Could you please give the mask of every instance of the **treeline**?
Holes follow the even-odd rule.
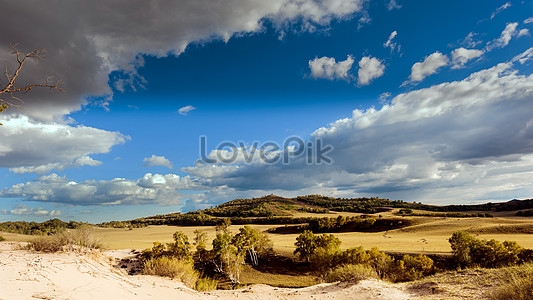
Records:
[[[143,218],[127,221],[116,221],[101,223],[97,225],[104,227],[125,228],[130,226],[134,228],[147,226],[150,225],[165,225],[188,226],[215,226],[221,224],[225,219],[229,220],[233,224],[237,225],[254,224],[263,224],[267,225],[284,224],[294,224],[307,223],[316,218],[313,217],[291,217],[283,216],[261,217],[214,217],[202,212],[190,212],[186,213],[175,213],[167,215],[161,215]]]
[[[375,218],[362,215],[364,216],[353,216],[349,217],[339,216],[336,218],[313,218],[305,225],[278,227],[267,230],[271,233],[284,234],[289,234],[300,233],[306,230],[316,233],[356,232],[377,232],[391,230],[401,228],[412,225],[412,221],[399,218]]]
[[[462,213],[458,212],[442,213],[433,213],[429,212],[425,213],[415,212],[414,213],[412,209],[400,209],[398,213],[398,215],[405,216],[419,216],[438,217],[442,217],[465,218],[470,218],[474,217],[487,218],[491,218],[495,217],[492,214],[488,213]]]
[[[14,233],[30,235],[50,235],[61,231],[65,229],[75,229],[86,223],[73,221],[65,222],[56,218],[41,223],[35,222],[18,221],[6,222],[0,223],[0,231]]]

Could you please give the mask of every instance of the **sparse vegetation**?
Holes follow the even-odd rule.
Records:
[[[76,250],[82,248],[96,249],[103,248],[103,243],[94,233],[94,228],[89,225],[82,225],[78,229],[69,231],[65,230],[61,231],[49,236],[41,236],[34,238],[28,242],[27,247],[28,249],[41,252],[56,252],[66,250]]]
[[[192,261],[188,259],[183,259],[167,256],[159,256],[157,257],[153,257],[145,261],[143,265],[143,274],[150,275],[155,275],[168,277],[177,279],[182,282],[187,286],[191,288],[195,288],[196,284],[200,277],[199,272],[195,270]]]

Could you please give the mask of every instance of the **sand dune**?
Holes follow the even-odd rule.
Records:
[[[409,295],[401,286],[389,284],[375,280],[366,280],[354,285],[345,283],[331,284],[323,284],[301,289],[277,288],[264,285],[256,285],[232,291],[216,291],[201,293],[188,288],[178,281],[154,276],[141,275],[129,276],[123,271],[114,267],[110,258],[98,251],[87,251],[83,253],[36,253],[24,250],[15,250],[19,244],[11,242],[0,242],[0,299],[124,299],[235,299],[360,299],[368,298],[377,299],[408,299]]]

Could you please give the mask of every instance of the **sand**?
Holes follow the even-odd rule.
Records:
[[[232,291],[216,291],[201,293],[185,287],[181,282],[156,276],[140,275],[129,276],[124,270],[113,266],[114,258],[128,256],[128,251],[101,252],[97,251],[50,253],[38,253],[18,249],[21,244],[14,242],[0,242],[0,299],[10,300],[15,299],[155,299],[263,299],[407,299],[412,298],[402,285],[394,285],[375,280],[367,280],[354,284],[344,283],[322,284],[300,289],[280,288],[263,285],[255,285]]]

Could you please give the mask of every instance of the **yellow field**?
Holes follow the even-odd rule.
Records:
[[[362,245],[366,248],[377,247],[382,250],[404,252],[447,253],[451,251],[448,240],[452,233],[459,230],[467,230],[476,236],[483,239],[512,240],[527,248],[533,248],[533,221],[526,218],[515,219],[505,218],[445,218],[411,217],[421,224],[386,232],[369,233],[355,232],[334,234],[342,240],[342,248],[348,248]],[[150,248],[153,241],[170,242],[175,231],[182,231],[192,239],[194,230],[199,229],[207,232],[209,241],[215,237],[215,227],[207,227],[149,226],[144,228],[136,228],[132,230],[124,229],[97,229],[98,234],[106,241],[109,248],[114,249],[127,249],[131,248],[140,249]],[[268,234],[275,246],[276,250],[284,252],[292,252],[297,234]],[[277,225],[249,225],[252,227],[264,231]],[[232,225],[229,229],[233,232],[237,232],[241,225]]]
[[[363,245],[367,249],[375,246],[385,251],[433,253],[450,253],[450,248],[448,240],[452,233],[459,230],[466,230],[481,239],[512,240],[527,248],[533,248],[533,220],[529,218],[443,218],[421,217],[408,217],[419,224],[386,232],[368,233],[356,232],[335,234],[341,241],[344,249]],[[108,249],[144,249],[151,248],[153,241],[166,242],[171,242],[173,233],[179,230],[188,235],[191,241],[194,236],[194,230],[198,229],[207,232],[209,241],[215,238],[215,228],[208,226],[190,226],[182,227],[161,225],[163,226],[150,226],[143,228],[136,228],[132,230],[113,228],[97,228],[97,235],[103,239]],[[297,234],[268,234],[274,244],[275,250],[286,253],[293,252]],[[7,233],[0,233],[7,240],[25,241],[32,237]],[[261,231],[276,227],[280,225],[249,225]],[[232,225],[229,229],[233,232],[237,232],[241,225]]]

